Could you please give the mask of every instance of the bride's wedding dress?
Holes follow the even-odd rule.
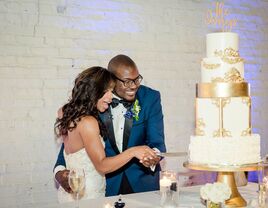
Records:
[[[98,173],[86,152],[85,148],[84,148],[74,153],[68,154],[66,154],[64,150],[64,156],[66,163],[66,168],[70,170],[70,169],[75,168],[83,168],[85,172],[85,176],[86,180],[85,185],[85,189],[83,193],[82,194],[81,199],[87,199],[100,197],[105,195],[105,188],[106,186],[105,177],[101,175]],[[75,200],[75,196],[66,192],[65,191],[61,186],[60,186],[58,190],[58,199],[60,203],[68,202],[73,201]]]

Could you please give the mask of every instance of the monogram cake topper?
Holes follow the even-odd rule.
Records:
[[[222,2],[216,2],[215,9],[213,13],[213,9],[208,9],[207,13],[206,14],[206,18],[205,20],[206,24],[211,25],[219,25],[223,33],[224,32],[231,31],[233,27],[235,27],[237,23],[237,19],[233,18],[233,19],[227,17],[230,15],[229,9],[224,7],[224,3]]]

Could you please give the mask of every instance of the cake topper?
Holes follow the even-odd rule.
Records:
[[[206,18],[205,20],[206,24],[216,26],[217,25],[221,28],[222,32],[224,32],[231,31],[233,27],[235,27],[237,23],[237,19],[233,18],[233,19],[227,17],[230,15],[229,9],[224,7],[224,3],[222,2],[217,2],[216,1],[214,13],[213,10],[214,9],[208,9],[208,11],[206,13]]]

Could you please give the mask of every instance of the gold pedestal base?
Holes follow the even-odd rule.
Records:
[[[235,180],[233,172],[218,172],[217,181],[218,182],[220,182],[228,184],[231,189],[231,195],[230,199],[225,202],[226,205],[232,207],[245,207],[247,206],[247,202],[245,200],[240,194],[238,191]]]
[[[231,195],[230,199],[225,201],[225,205],[228,207],[246,207],[247,203],[243,197],[242,197],[238,191],[234,176],[234,172],[241,171],[254,171],[258,169],[258,163],[241,165],[239,166],[234,165],[232,166],[224,166],[218,165],[204,164],[192,163],[187,161],[183,163],[183,166],[190,169],[197,170],[215,171],[218,172],[217,181],[220,182],[228,184],[231,189]]]

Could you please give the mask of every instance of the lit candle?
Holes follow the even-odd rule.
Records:
[[[266,185],[268,182],[268,176],[264,176],[263,179],[263,181]]]
[[[264,176],[263,178],[263,182],[265,186],[266,189],[268,189],[268,176]]]
[[[171,180],[165,177],[165,176],[161,179],[160,180],[160,187],[167,187],[171,186]]]

